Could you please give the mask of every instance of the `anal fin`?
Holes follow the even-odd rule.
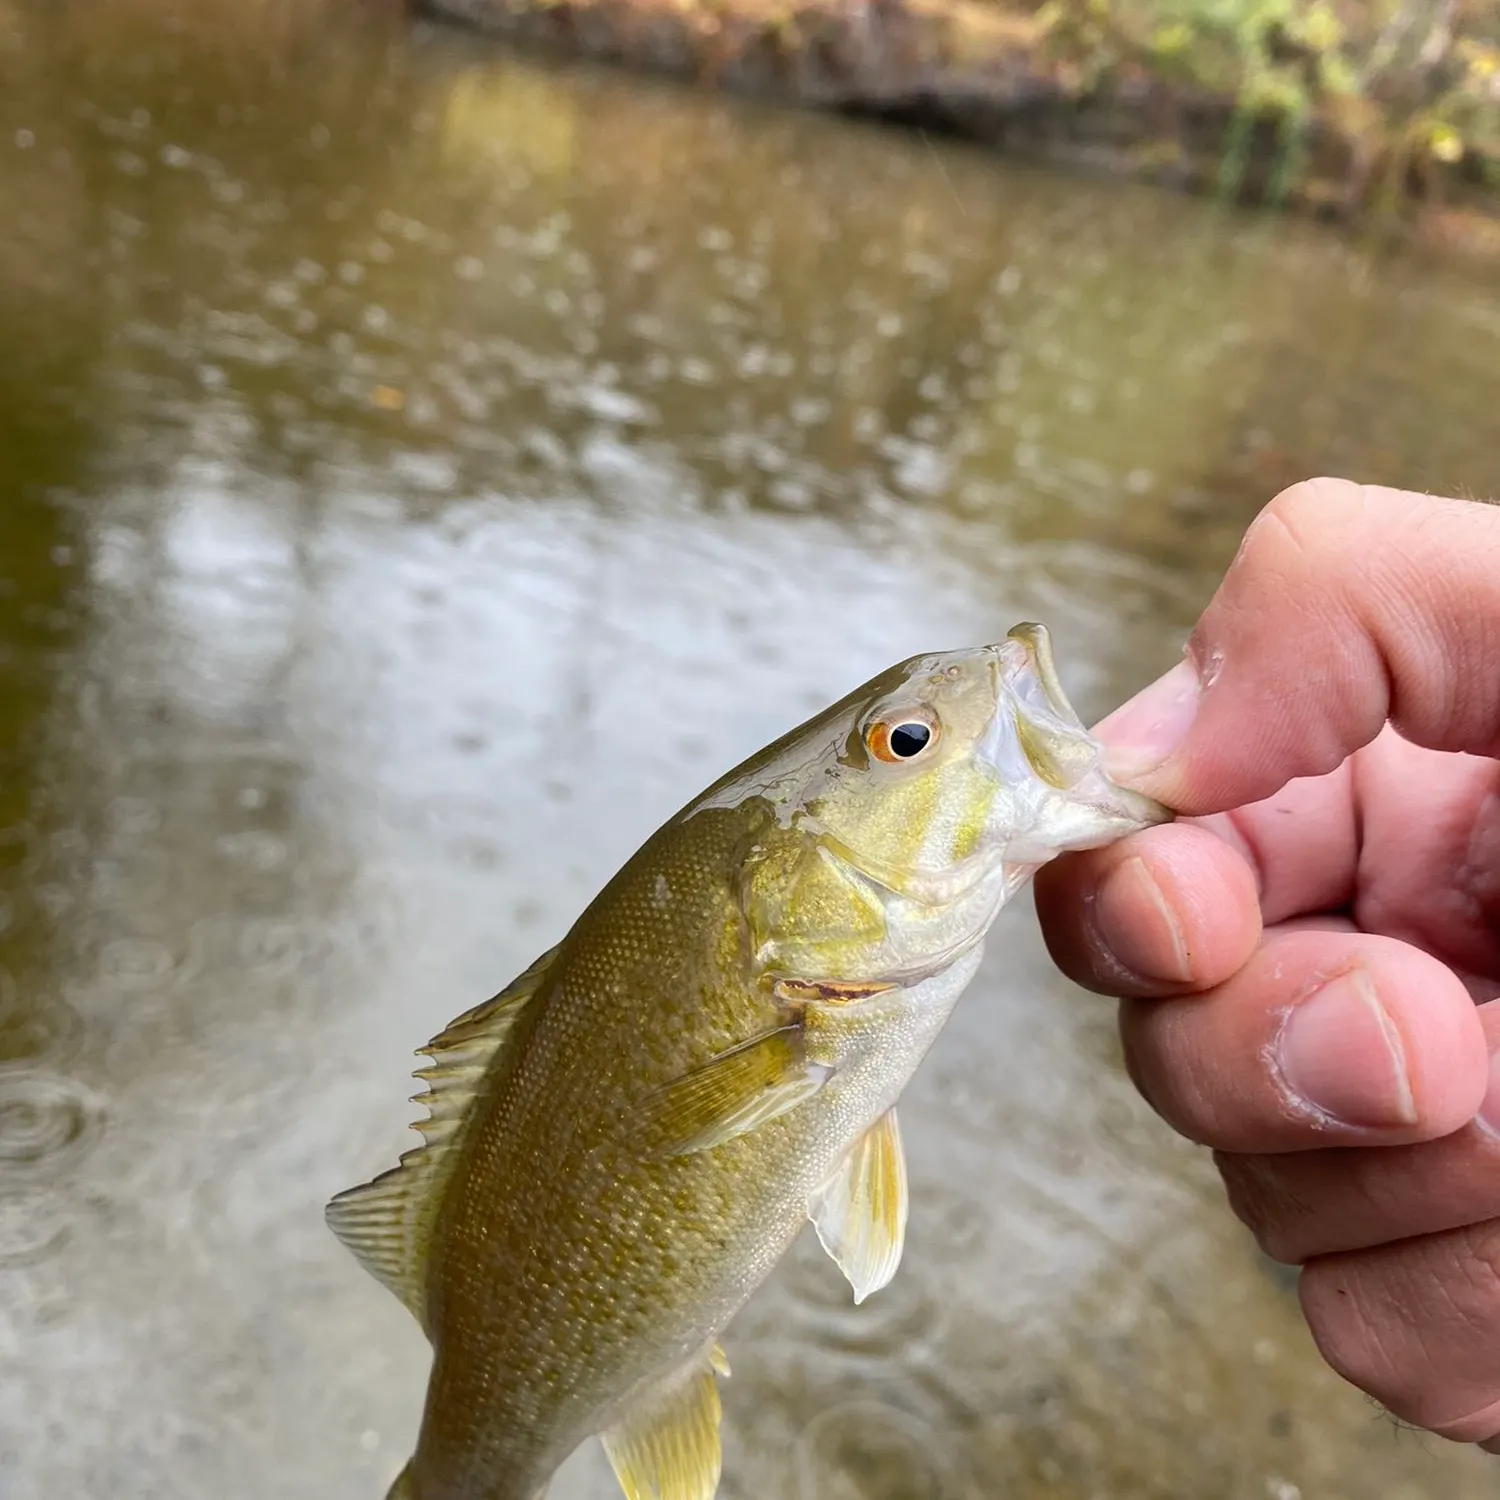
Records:
[[[849,1280],[856,1304],[889,1283],[897,1271],[902,1256],[908,1212],[907,1174],[894,1106],[865,1132],[827,1182],[810,1197],[808,1210],[822,1244]]]
[[[720,1424],[722,1411],[715,1373],[728,1375],[728,1366],[721,1348],[714,1342],[658,1390],[631,1415],[601,1435],[603,1445],[626,1500],[713,1500],[721,1476]]]
[[[540,989],[556,948],[537,960],[498,995],[460,1016],[419,1052],[432,1060],[414,1075],[427,1083],[427,1090],[412,1101],[427,1106],[430,1117],[413,1125],[425,1138],[422,1146],[402,1154],[399,1165],[334,1197],[324,1209],[329,1228],[371,1274],[397,1296],[426,1329],[425,1258],[445,1186],[451,1174],[464,1129],[485,1078],[513,1034],[514,1024]]]

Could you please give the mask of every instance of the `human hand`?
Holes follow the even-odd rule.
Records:
[[[1300,1302],[1319,1348],[1335,1369],[1407,1422],[1500,1453],[1500,688],[1500,508],[1320,479],[1285,490],[1258,517],[1191,639],[1187,659],[1098,726],[1113,774],[1188,816],[1094,852],[1057,859],[1037,875],[1036,903],[1052,957],[1081,985],[1121,998],[1121,1029],[1131,1077],[1157,1112],[1186,1136],[1213,1149],[1233,1207],[1273,1258],[1301,1266]]]

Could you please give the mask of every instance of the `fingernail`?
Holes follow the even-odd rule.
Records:
[[[1112,779],[1128,781],[1152,771],[1168,759],[1184,741],[1194,722],[1201,694],[1198,674],[1192,662],[1186,658],[1102,720],[1094,732],[1104,745],[1103,766]]]
[[[1114,959],[1140,978],[1185,983],[1192,978],[1189,955],[1180,924],[1161,887],[1141,857],[1133,856],[1111,871],[1100,888],[1092,912],[1098,938]]]
[[[1380,1001],[1374,984],[1364,969],[1356,969],[1332,979],[1293,1009],[1279,1037],[1279,1066],[1285,1085],[1302,1100],[1341,1123],[1364,1127],[1411,1126],[1417,1118],[1400,1035]]]
[[[1500,1140],[1500,1049],[1490,1055],[1488,1088],[1477,1117],[1477,1122],[1492,1135]]]

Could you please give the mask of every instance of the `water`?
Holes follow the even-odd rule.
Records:
[[[1099,714],[1168,663],[1253,512],[1283,481],[1321,470],[1479,494],[1499,491],[1500,299],[1480,270],[1387,259],[1321,232],[1139,190],[1026,170],[925,140],[510,58],[343,3],[0,4],[0,930],[0,1491],[7,1500],[377,1500],[413,1441],[427,1361],[416,1326],[325,1232],[322,1202],[411,1146],[412,1049],[547,947],[656,823],[735,760],[899,656],[995,637],[1019,617],[1047,619],[1079,707]],[[1205,1156],[1169,1135],[1122,1079],[1110,1010],[1051,971],[1025,900],[1005,915],[990,960],[902,1105],[915,1195],[907,1260],[894,1285],[860,1309],[809,1235],[729,1332],[725,1500],[1181,1500],[1467,1500],[1496,1492],[1490,1463],[1396,1428],[1321,1366],[1298,1319],[1290,1276],[1260,1260],[1228,1213]],[[557,1500],[604,1500],[611,1481],[591,1446],[561,1476]]]

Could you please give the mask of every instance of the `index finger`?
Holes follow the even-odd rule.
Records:
[[[1260,801],[1293,779],[1329,773],[1391,721],[1404,737],[1428,748],[1495,755],[1500,748],[1500,555],[1500,507],[1322,478],[1302,482],[1279,494],[1260,513],[1190,639],[1184,660],[1097,726],[1111,775],[1186,814],[1206,814]]]

